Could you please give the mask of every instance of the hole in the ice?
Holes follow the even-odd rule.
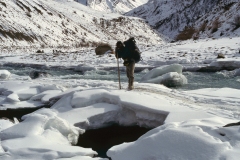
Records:
[[[105,128],[95,129],[86,130],[85,134],[80,135],[79,138],[77,145],[86,148],[91,148],[98,153],[98,157],[104,158],[108,158],[106,154],[107,151],[113,146],[124,143],[125,142],[130,142],[135,141],[141,136],[150,130],[152,130],[150,128],[146,128],[137,126],[125,126],[113,125]]]
[[[15,120],[13,119],[16,118],[20,121],[22,121],[21,118],[21,117],[25,115],[33,112],[41,108],[48,108],[51,106],[46,105],[45,106],[33,108],[20,108],[14,109],[0,110],[0,118],[7,118],[11,120]]]

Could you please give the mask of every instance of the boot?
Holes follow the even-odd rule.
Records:
[[[128,91],[129,90],[133,90],[134,88],[133,84],[134,80],[133,79],[129,79]]]

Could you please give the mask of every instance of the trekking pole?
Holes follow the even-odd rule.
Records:
[[[117,61],[118,71],[118,75],[119,85],[119,89],[121,89],[120,76],[119,61],[118,58],[118,53],[117,56]]]

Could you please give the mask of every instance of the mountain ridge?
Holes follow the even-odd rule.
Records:
[[[240,36],[240,32],[239,27],[237,30],[233,30],[232,23],[234,22],[234,18],[239,15],[240,17],[240,4],[239,0],[214,0],[210,1],[206,0],[172,0],[168,1],[162,0],[159,1],[155,0],[150,0],[149,2],[125,14],[125,15],[137,17],[145,19],[147,23],[155,29],[161,34],[167,37],[171,40],[176,40],[178,35],[187,27],[192,27],[195,31],[195,35],[192,35],[191,38],[195,37],[196,38],[219,38],[223,36]],[[206,23],[204,29],[200,30],[200,29],[203,24],[203,22]]]
[[[51,1],[45,0],[2,0],[0,4],[0,36],[1,48],[8,46],[35,46],[49,47],[70,46],[75,47],[88,46],[92,46],[102,42],[106,42],[114,45],[119,40],[125,40],[132,36],[134,36],[139,43],[152,44],[157,44],[162,42],[162,40],[157,33],[142,20],[138,18],[127,17],[119,14],[101,12],[93,10],[77,2],[65,0],[55,0]]]
[[[146,3],[147,3],[148,0],[75,0],[75,1],[87,6],[98,11],[111,12],[116,13],[120,13],[122,14],[127,12],[133,9]]]

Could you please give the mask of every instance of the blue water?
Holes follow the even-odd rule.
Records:
[[[227,87],[231,88],[240,89],[240,77],[235,77],[230,74],[230,72],[220,72],[212,73],[214,72],[209,73],[205,72],[184,72],[183,74],[185,75],[188,80],[188,84],[185,85],[180,87],[176,87],[175,89],[184,90],[189,90],[205,88],[220,88]],[[86,73],[79,72],[73,71],[75,70],[55,69],[43,70],[31,68],[32,67],[11,67],[1,66],[0,69],[5,69],[9,71],[13,74],[15,74],[21,76],[28,76],[31,71],[44,71],[50,74],[53,78],[66,79],[81,79],[102,80],[109,80],[117,82],[118,80],[118,74],[116,70],[106,70],[88,71],[84,72]],[[135,81],[139,82],[142,76],[146,74],[146,72],[137,72],[139,73],[135,73]],[[125,71],[121,71],[120,78],[121,76],[121,82],[127,82],[127,79]]]
[[[205,88],[222,88],[226,87],[231,88],[240,89],[240,77],[235,77],[230,74],[230,72],[223,73],[221,72],[213,72],[209,73],[205,72],[184,72],[183,75],[185,75],[188,80],[188,84],[185,85],[180,87],[177,87],[177,89],[188,90],[198,89]]]
[[[118,74],[117,70],[97,70],[87,71],[83,73],[72,70],[60,69],[37,69],[29,67],[16,67],[4,66],[0,66],[1,71],[2,70],[4,69],[9,71],[10,73],[15,74],[19,76],[29,76],[29,73],[32,71],[36,71],[45,72],[49,73],[52,77],[62,79],[82,79],[101,80],[109,80],[117,82],[118,80]],[[126,82],[127,82],[127,78],[126,73],[125,71],[120,71],[120,73],[121,81]],[[141,77],[146,73],[143,72],[138,72],[140,73],[135,73],[135,79],[136,81],[140,81]]]

